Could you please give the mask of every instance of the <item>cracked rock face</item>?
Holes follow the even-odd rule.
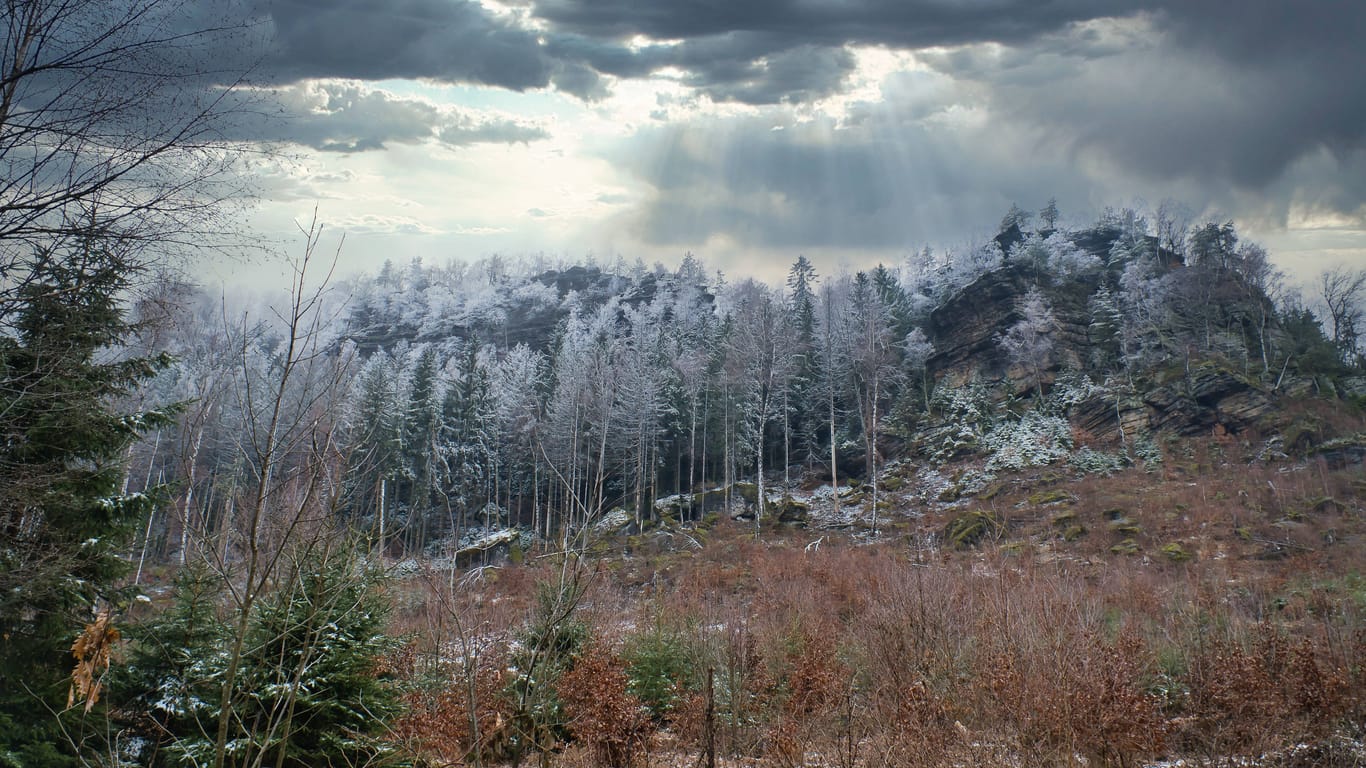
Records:
[[[927,326],[937,351],[928,362],[929,371],[940,386],[960,387],[974,381],[983,385],[998,404],[1037,385],[1047,392],[1060,373],[1067,369],[1087,371],[1095,350],[1088,332],[1090,320],[1087,298],[1095,287],[1084,280],[1044,288],[1056,320],[1052,360],[1035,383],[1032,372],[1010,363],[1000,346],[1000,337],[1021,318],[1019,303],[1036,281],[1028,266],[1010,266],[982,276],[934,311]],[[1207,434],[1217,426],[1233,434],[1275,418],[1275,397],[1259,384],[1222,365],[1203,361],[1143,387],[1130,395],[1098,397],[1075,405],[1067,416],[1074,425],[1102,438],[1160,430],[1185,436]]]
[[[927,329],[937,351],[927,363],[934,378],[951,386],[961,386],[975,380],[985,384],[1000,398],[1033,388],[1032,372],[1010,362],[1000,345],[1000,338],[1022,318],[1019,302],[1035,284],[1032,270],[1022,266],[1010,266],[982,276],[931,313]],[[1056,325],[1051,335],[1055,344],[1051,362],[1040,374],[1046,390],[1061,370],[1084,369],[1090,354],[1089,316],[1085,298],[1094,286],[1082,285],[1083,290],[1051,289],[1044,291],[1052,307]]]

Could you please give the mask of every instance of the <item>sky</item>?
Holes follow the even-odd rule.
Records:
[[[251,161],[257,202],[249,217],[263,237],[290,238],[314,214],[332,236],[346,233],[339,264],[343,272],[421,257],[429,265],[496,254],[675,263],[688,251],[729,275],[779,279],[799,253],[809,256],[823,274],[879,262],[897,263],[924,246],[955,247],[986,239],[1012,203],[1033,211],[1055,197],[1065,223],[1086,224],[1106,206],[1152,208],[1177,200],[1198,220],[1234,220],[1244,237],[1263,243],[1285,270],[1303,279],[1334,263],[1366,268],[1366,6],[1352,0],[1134,0],[242,0],[253,44],[217,54],[227,62],[250,56],[252,95],[271,105],[234,121],[229,137],[275,148]]]

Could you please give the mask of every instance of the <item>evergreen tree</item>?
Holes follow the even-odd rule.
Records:
[[[355,561],[362,548],[325,541],[296,557],[276,589],[265,595],[248,628],[249,640],[237,678],[227,760],[233,765],[315,766],[369,764],[386,749],[377,738],[398,709],[395,687],[379,673],[379,661],[397,642],[384,634],[388,609],[377,589],[377,574]],[[145,765],[157,766],[205,765],[213,761],[214,725],[219,717],[217,687],[227,665],[226,644],[231,629],[218,618],[223,582],[204,570],[190,569],[178,580],[172,609],[135,630],[129,669],[114,682],[124,701],[122,711],[148,742],[141,757]]]
[[[410,547],[419,550],[426,544],[427,516],[431,512],[435,479],[435,457],[439,426],[437,392],[438,361],[435,350],[429,347],[420,354],[410,377],[407,401],[402,423],[402,441],[403,471],[406,482],[407,537]]]
[[[1044,208],[1040,211],[1039,216],[1042,225],[1041,229],[1044,231],[1050,231],[1056,228],[1060,213],[1057,204],[1056,198],[1050,198]]]
[[[113,403],[170,362],[166,357],[116,359],[111,350],[131,333],[121,301],[134,271],[124,255],[97,244],[85,243],[32,257],[14,301],[0,306],[0,319],[12,332],[0,337],[0,563],[0,763],[53,766],[73,764],[70,747],[51,713],[63,709],[68,693],[72,641],[82,626],[122,600],[115,586],[128,565],[120,556],[154,502],[148,495],[121,493],[124,451],[143,431],[170,423],[168,412],[130,414],[117,411]]]
[[[352,429],[354,446],[351,475],[355,514],[372,521],[376,537],[384,537],[392,528],[391,520],[396,490],[393,484],[400,474],[403,424],[396,381],[396,366],[387,353],[380,351],[371,356],[360,375]]]
[[[147,766],[169,766],[177,763],[176,745],[180,735],[212,733],[212,705],[219,693],[215,679],[225,661],[217,650],[228,646],[230,629],[219,614],[224,582],[201,563],[193,562],[177,576],[170,608],[130,628],[128,663],[117,668],[111,685],[112,696],[119,704],[118,718],[144,742],[139,761]]]
[[[816,336],[816,296],[814,291],[817,274],[813,266],[805,256],[799,256],[789,272],[787,284],[789,290],[788,311],[794,330],[792,353],[794,363],[790,390],[789,425],[791,441],[802,464],[817,459],[820,449],[821,400],[818,393],[820,372],[819,349]]]
[[[462,530],[469,524],[468,513],[485,486],[490,469],[493,440],[489,432],[490,384],[486,369],[478,364],[477,341],[470,338],[458,360],[455,379],[447,383],[441,405],[439,447],[440,486],[444,510],[451,528]]]

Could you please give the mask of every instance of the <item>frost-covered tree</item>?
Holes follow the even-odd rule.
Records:
[[[902,346],[906,368],[917,377],[924,401],[925,408],[929,410],[931,387],[928,372],[928,362],[935,351],[935,347],[921,328],[913,328],[902,341]]]
[[[633,510],[638,524],[652,503],[659,464],[658,450],[665,417],[671,414],[667,394],[671,386],[670,375],[673,369],[665,364],[662,311],[669,304],[667,296],[643,308],[627,308],[626,315],[627,335],[618,355],[618,403],[624,426],[621,434],[624,445],[620,446],[628,458],[622,465],[628,468]]]
[[[539,418],[539,388],[544,376],[545,359],[543,355],[524,344],[519,344],[501,353],[491,346],[482,347],[477,358],[477,364],[487,382],[488,396],[487,433],[492,436],[491,492],[492,500],[510,513],[521,509],[528,494],[532,496],[533,516],[539,512],[536,498],[538,461],[535,452],[535,436]]]
[[[877,514],[877,494],[878,440],[881,418],[886,403],[894,394],[902,374],[895,330],[896,319],[893,308],[887,301],[875,280],[861,271],[854,278],[850,295],[853,329],[852,372],[855,382],[855,396],[858,403],[865,453],[865,475],[874,488],[871,495],[872,525],[876,532]]]
[[[545,424],[541,431],[541,449],[546,452],[556,477],[555,496],[567,525],[581,525],[601,512],[606,502],[605,487],[610,472],[608,450],[619,419],[616,357],[620,347],[617,336],[617,319],[621,304],[613,297],[590,316],[570,315],[561,331],[553,367],[553,386],[547,402]]]
[[[442,528],[449,528],[458,537],[472,524],[470,514],[487,496],[490,476],[496,471],[496,454],[497,436],[493,428],[494,424],[491,387],[487,370],[480,364],[477,340],[470,339],[446,367],[440,413],[438,459],[440,507],[445,517]]]
[[[381,351],[371,356],[362,369],[352,396],[353,404],[348,432],[352,447],[351,480],[353,484],[352,507],[356,514],[373,520],[376,539],[381,545],[392,528],[395,482],[402,475],[404,414],[398,386],[400,369],[393,358]]]
[[[1060,214],[1056,198],[1050,198],[1043,209],[1039,212],[1039,218],[1042,225],[1041,229],[1046,231],[1056,229]]]
[[[1009,231],[1013,228],[1021,232],[1025,231],[1031,217],[1029,213],[1020,208],[1017,204],[1012,203],[1011,207],[1001,220],[998,231],[1003,233]]]
[[[752,280],[744,280],[731,291],[731,302],[734,308],[730,316],[732,327],[725,353],[723,388],[729,413],[733,438],[732,460],[737,469],[730,474],[732,479],[738,478],[740,466],[752,460],[758,486],[757,525],[765,510],[766,434],[780,414],[779,388],[789,374],[792,358],[779,359],[783,330],[782,303],[767,287]]]
[[[401,428],[402,464],[402,498],[406,508],[406,533],[408,545],[415,550],[421,550],[426,544],[428,528],[428,517],[432,509],[437,477],[436,458],[439,427],[438,357],[434,348],[426,347],[418,355],[409,374]]]
[[[1032,288],[1018,303],[1020,319],[999,338],[999,345],[1011,363],[1025,368],[1036,388],[1038,397],[1042,401],[1042,373],[1051,365],[1057,327],[1057,322],[1050,305],[1037,288]]]

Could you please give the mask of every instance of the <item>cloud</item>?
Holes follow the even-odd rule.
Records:
[[[1266,196],[1261,205],[1279,209],[1282,222],[1287,210],[1307,195],[1347,213],[1366,203],[1361,183],[1343,182],[1347,170],[1359,166],[1366,147],[1366,82],[1345,73],[1366,70],[1366,53],[1339,34],[1326,34],[1334,17],[1344,27],[1361,29],[1366,12],[1322,13],[1330,4],[1310,4],[1292,14],[1279,13],[1288,27],[1285,41],[1276,38],[1256,8],[1246,9],[1254,19],[1226,18],[1223,33],[1215,36],[1204,28],[1212,21],[1207,3],[1174,4],[1172,10],[1047,37],[1017,48],[966,47],[922,58],[975,94],[1001,124],[1031,128],[1051,147],[1072,157],[1078,166],[1136,181],[1181,183],[1195,194],[1195,202],[1242,207],[1251,193]],[[1084,33],[1124,44],[1087,48],[1076,43]],[[1325,33],[1319,49],[1309,42],[1319,32]]]
[[[1035,208],[1054,195],[1067,213],[1090,214],[1105,206],[1172,197],[1186,201],[1200,214],[1283,228],[1292,215],[1366,222],[1366,94],[1291,57],[1244,67],[1234,61],[1234,51],[1198,43],[1178,26],[1197,22],[1163,12],[1077,24],[1012,45],[985,43],[939,48],[914,54],[921,66],[885,77],[877,96],[814,119],[794,119],[791,112],[769,107],[754,116],[677,122],[642,131],[610,159],[645,184],[650,192],[615,222],[620,229],[644,244],[687,249],[713,242],[778,252],[820,247],[896,253],[920,243],[953,243],[988,230],[1012,202]],[[1327,59],[1359,55],[1342,50]]]
[[[1011,42],[1028,40],[1078,22],[1133,10],[1132,3],[1071,0],[1052,2],[945,3],[939,0],[858,0],[854,2],[773,0],[721,4],[704,2],[640,3],[629,0],[540,0],[532,4],[532,13],[549,27],[548,50],[558,57],[584,62],[600,72],[618,77],[641,77],[668,70],[682,70],[684,83],[715,101],[756,105],[811,102],[839,91],[854,66],[850,46],[879,46],[908,49],[986,41]],[[645,44],[627,44],[644,37]]]
[[[411,217],[375,214],[364,214],[356,216],[335,218],[325,222],[326,228],[352,234],[392,234],[415,235],[443,235],[443,231]]]
[[[612,247],[703,248],[708,242],[787,253],[815,247],[889,253],[926,243],[953,243],[991,227],[1013,201],[1029,209],[1056,195],[1066,214],[1145,199],[1183,198],[1199,212],[1277,225],[1306,220],[1366,224],[1366,77],[1366,5],[1249,0],[1234,7],[1214,0],[758,0],[740,3],[609,0],[394,0],[240,0],[255,3],[265,71],[279,83],[283,120],[251,120],[240,135],[347,153],[382,148],[535,142],[555,125],[554,152],[595,154],[574,180],[637,194],[605,196],[591,207],[562,205],[553,195],[523,200],[477,219],[495,232],[506,221],[519,232],[602,228]],[[428,83],[474,84],[474,89],[447,89],[513,110],[525,103],[545,117],[536,122],[501,113],[445,106],[377,81],[394,78]],[[491,88],[519,92],[553,88],[576,99],[490,95]],[[504,174],[512,151],[477,160]]]
[[[915,48],[987,41],[1008,43],[1023,41],[1079,21],[1132,13],[1141,8],[1138,3],[1113,0],[1056,0],[1042,3],[1031,0],[997,0],[993,2],[944,2],[940,0],[755,0],[741,3],[718,3],[699,0],[665,3],[640,3],[633,0],[537,0],[532,7],[535,16],[548,22],[555,30],[599,38],[626,39],[639,34],[655,40],[697,39],[746,31],[767,39],[784,39],[788,48],[804,45],[841,46],[849,43]]]
[[[543,128],[505,116],[442,105],[421,97],[402,96],[354,81],[306,81],[277,89],[267,96],[281,111],[271,116],[252,109],[235,112],[230,133],[236,139],[293,143],[329,152],[357,152],[382,149],[389,143],[412,144],[431,142],[453,147],[485,143],[523,143],[547,138]],[[247,98],[259,98],[259,94],[243,94]]]
[[[424,79],[452,83],[480,83],[519,91],[548,86],[557,65],[541,51],[536,32],[518,26],[513,19],[499,18],[470,0],[328,0],[269,0],[258,4],[256,12],[268,45],[264,66],[285,83],[312,78],[397,79]]]
[[[1072,200],[1090,198],[1092,181],[1066,177],[1065,159],[1032,152],[1032,136],[1017,134],[1005,136],[983,124],[942,122],[937,115],[917,119],[893,109],[876,109],[857,125],[840,128],[831,117],[790,125],[778,132],[765,117],[699,121],[642,132],[613,160],[649,186],[649,193],[616,222],[630,236],[654,246],[697,248],[714,238],[745,248],[772,249],[845,248],[899,252],[926,242],[956,241],[995,223],[1014,199],[1027,205],[1050,188]]]

